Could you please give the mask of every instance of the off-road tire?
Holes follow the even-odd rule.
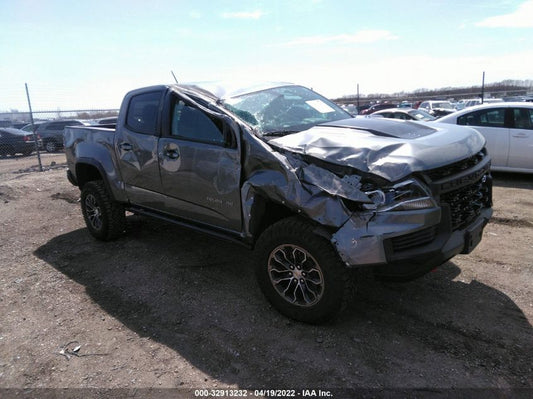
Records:
[[[125,211],[123,206],[112,199],[107,190],[103,181],[90,181],[83,186],[81,193],[81,206],[83,215],[88,229],[92,236],[99,240],[108,241],[118,238],[124,232],[126,223],[125,218]]]
[[[340,259],[332,244],[325,238],[315,233],[313,224],[297,217],[292,217],[280,221],[267,228],[260,237],[256,246],[256,276],[261,290],[273,306],[281,313],[293,319],[310,324],[318,324],[333,320],[344,310],[353,293],[353,282],[350,272]]]

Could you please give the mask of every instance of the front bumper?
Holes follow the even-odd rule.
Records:
[[[443,207],[427,210],[396,213],[392,212],[373,216],[363,225],[360,219],[352,219],[341,228],[333,237],[332,241],[335,245],[343,261],[350,267],[372,266],[373,272],[383,278],[402,280],[409,280],[419,277],[445,262],[457,254],[471,252],[481,240],[484,227],[488,222],[492,214],[492,208],[484,208],[475,219],[462,229],[452,230],[451,217],[449,208]]]
[[[375,273],[382,277],[400,280],[407,280],[419,277],[458,254],[471,252],[481,240],[483,230],[492,215],[492,179],[490,175],[490,159],[483,150],[467,159],[453,164],[427,171],[421,174],[420,178],[427,182],[432,194],[439,206],[435,208],[403,212],[386,212],[355,215],[331,237],[341,258],[347,265],[352,267],[371,266]]]

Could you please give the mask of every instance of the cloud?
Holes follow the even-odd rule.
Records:
[[[222,18],[227,19],[254,19],[256,20],[260,18],[266,14],[262,11],[260,10],[256,10],[254,11],[249,11],[229,12],[225,12],[221,14]]]
[[[529,28],[533,27],[533,0],[527,0],[518,7],[518,9],[511,13],[498,16],[489,17],[475,24],[479,27],[500,28]]]
[[[331,43],[342,43],[346,44],[363,43],[372,43],[384,40],[396,40],[398,37],[386,30],[362,30],[353,34],[342,34],[325,36],[323,35],[301,37],[279,45],[281,46],[288,47],[307,45],[319,45]]]

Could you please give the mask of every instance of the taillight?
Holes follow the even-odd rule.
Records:
[[[30,141],[30,136],[25,136],[24,135],[23,140],[26,142]]]

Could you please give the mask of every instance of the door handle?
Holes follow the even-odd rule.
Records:
[[[529,136],[528,134],[524,133],[518,133],[511,135],[516,138],[528,138]]]
[[[179,157],[180,156],[178,151],[174,149],[167,149],[165,152],[165,156],[171,159],[178,159]]]
[[[119,143],[119,148],[124,151],[131,151],[133,147],[132,146],[130,143],[121,143],[120,145]]]

